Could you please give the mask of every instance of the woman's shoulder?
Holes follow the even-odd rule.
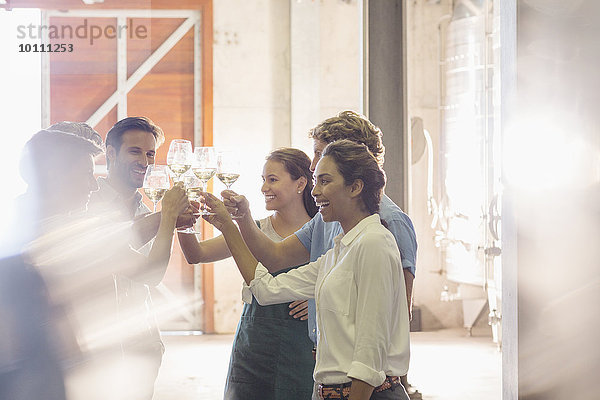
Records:
[[[357,238],[357,244],[362,247],[367,246],[378,251],[382,248],[397,248],[395,239],[392,233],[383,224],[380,223],[376,224],[370,224]]]

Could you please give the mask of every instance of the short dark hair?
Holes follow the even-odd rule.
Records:
[[[20,164],[20,171],[23,178],[29,185],[35,186],[39,184],[39,179],[46,173],[50,171],[55,171],[60,172],[60,170],[71,167],[77,160],[86,155],[95,156],[103,152],[102,147],[92,140],[75,134],[56,130],[41,130],[32,136],[31,138],[25,145],[22,152]]]
[[[363,183],[363,189],[361,193],[361,198],[369,213],[373,214],[378,212],[381,199],[386,180],[385,174],[379,165],[376,159],[369,150],[366,145],[354,142],[350,140],[338,140],[327,145],[323,151],[322,158],[329,156],[334,160],[340,173],[343,177],[346,185],[352,184],[355,180],[360,179]]]
[[[309,138],[320,140],[326,143],[330,143],[339,140],[347,139],[357,143],[365,144],[379,164],[383,166],[385,150],[382,140],[382,133],[380,129],[372,123],[364,116],[353,111],[346,110],[333,117],[327,119],[309,131]]]
[[[153,123],[153,121],[146,117],[127,117],[117,122],[108,132],[106,136],[106,147],[111,146],[115,148],[118,153],[122,144],[122,137],[125,132],[131,130],[139,130],[151,133],[154,137],[156,141],[156,147],[158,147],[164,143],[165,139],[162,129]]]
[[[311,218],[315,216],[318,211],[317,207],[311,193],[313,186],[312,173],[310,170],[311,160],[303,151],[292,148],[282,148],[272,151],[265,159],[281,162],[294,181],[302,176],[306,177],[307,183],[302,194],[303,194],[303,203],[307,213]]]

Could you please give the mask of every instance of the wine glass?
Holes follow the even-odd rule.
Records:
[[[196,177],[192,171],[188,171],[181,176],[181,181],[183,182],[185,190],[189,200],[199,202],[200,196],[203,189],[203,184],[201,180]],[[183,233],[196,234],[200,232],[195,231],[193,227],[189,227],[185,229],[178,229],[177,232]]]
[[[146,195],[153,203],[153,212],[156,212],[157,203],[161,200],[166,192],[170,188],[169,173],[166,165],[148,165],[145,174],[143,184],[143,189]]]
[[[227,151],[223,151],[218,154],[217,161],[217,170],[216,174],[219,179],[227,188],[229,190],[232,184],[239,178],[240,174],[239,159],[237,155],[233,152]]]
[[[196,147],[194,150],[194,159],[192,165],[192,171],[202,183],[203,192],[207,192],[207,182],[215,175],[217,168],[217,164],[216,155],[213,147]],[[210,215],[211,213],[206,210],[205,205],[202,205],[202,215]]]
[[[181,139],[173,139],[170,144],[167,156],[167,164],[173,176],[173,180],[176,182],[180,181],[183,174],[190,169],[192,161],[192,145],[190,141]]]

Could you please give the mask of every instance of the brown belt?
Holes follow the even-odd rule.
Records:
[[[318,394],[321,399],[335,399],[346,400],[349,396],[352,382],[346,382],[348,383],[327,385],[321,384],[318,385]],[[394,390],[396,387],[401,386],[400,377],[396,376],[387,376],[385,380],[381,385],[374,388],[373,393],[381,392],[390,389]]]

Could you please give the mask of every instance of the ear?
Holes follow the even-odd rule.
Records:
[[[112,162],[116,159],[117,153],[117,152],[114,146],[110,145],[109,144],[106,148],[106,154],[107,164],[112,164]]]
[[[350,186],[350,196],[354,198],[360,196],[364,187],[364,182],[360,179],[356,179]]]
[[[297,190],[296,190],[298,194],[302,194],[308,182],[306,177],[305,176],[301,176],[297,181]]]

